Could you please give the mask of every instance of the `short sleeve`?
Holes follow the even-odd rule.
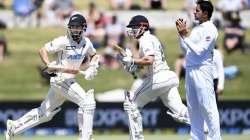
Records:
[[[152,41],[148,40],[143,40],[145,41],[141,41],[140,44],[140,49],[141,47],[145,56],[154,55],[155,53],[154,48],[153,44],[154,45]]]
[[[45,45],[46,50],[50,53],[54,53],[64,49],[65,45],[64,46],[65,42],[64,44],[65,40],[65,38],[63,37],[59,37],[55,39],[54,40],[47,43]]]
[[[96,54],[96,50],[93,46],[93,45],[89,39],[87,42],[87,45],[89,45],[88,50],[88,55],[91,56],[95,55]]]

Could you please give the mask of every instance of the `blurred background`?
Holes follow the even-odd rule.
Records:
[[[143,74],[136,79],[124,71],[122,65],[116,61],[115,54],[117,53],[112,47],[110,42],[115,41],[121,46],[125,48],[130,48],[136,52],[137,42],[130,40],[126,35],[126,26],[132,16],[139,14],[146,16],[149,20],[151,28],[151,32],[157,36],[165,47],[165,53],[168,64],[172,70],[176,72],[180,78],[180,84],[179,89],[182,98],[185,102],[184,78],[181,70],[185,61],[180,50],[174,21],[178,18],[183,18],[188,21],[188,25],[191,29],[196,25],[193,21],[193,10],[195,6],[194,0],[0,0],[0,137],[5,129],[5,123],[8,118],[14,119],[18,118],[26,112],[31,109],[38,106],[46,95],[49,87],[49,78],[41,71],[43,65],[38,54],[38,49],[42,47],[47,42],[59,36],[66,34],[68,18],[73,14],[80,11],[87,18],[88,27],[85,35],[90,38],[101,57],[101,67],[96,78],[91,81],[87,81],[82,77],[78,75],[77,80],[82,87],[86,90],[94,87],[97,103],[97,108],[95,113],[94,128],[95,139],[109,139],[109,134],[117,134],[112,139],[128,139],[128,132],[126,118],[122,105],[124,90],[133,90],[134,86],[138,86],[138,82],[143,76]],[[219,31],[219,37],[217,43],[217,47],[223,57],[225,82],[222,89],[218,94],[218,103],[221,121],[221,131],[225,140],[238,138],[239,140],[248,139],[250,132],[250,12],[250,0],[212,0],[216,10],[213,15],[212,19]],[[153,102],[143,108],[146,139],[152,139],[156,137],[159,139],[171,139],[180,140],[189,138],[189,126],[176,122],[165,113],[167,109],[160,102]],[[26,132],[16,139],[44,139],[44,135],[48,139],[55,139],[52,135],[61,135],[60,139],[76,139],[77,132],[76,111],[77,107],[73,103],[66,102],[63,106],[63,110],[57,114],[51,122],[43,124]]]

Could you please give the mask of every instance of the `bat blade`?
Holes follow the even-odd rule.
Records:
[[[113,44],[114,48],[120,52],[123,56],[127,56],[126,52],[123,48],[116,44]]]
[[[116,44],[113,44],[114,48],[115,49],[119,51],[121,55],[122,54],[125,58],[127,55],[127,53],[126,52],[123,48]],[[137,80],[137,76],[135,72],[132,72],[131,74],[135,80],[136,78]]]
[[[47,67],[47,70],[50,72],[59,72],[72,74],[76,74],[80,71],[75,69],[70,69],[59,67],[53,67],[49,66],[51,67]]]

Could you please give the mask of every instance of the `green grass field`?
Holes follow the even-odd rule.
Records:
[[[10,52],[10,56],[5,61],[0,63],[0,100],[40,100],[44,98],[49,87],[41,84],[41,78],[36,67],[42,64],[38,54],[38,49],[42,47],[47,42],[60,35],[65,35],[65,29],[61,28],[39,28],[37,29],[33,28],[31,29],[14,29],[3,31],[8,41],[8,48]],[[249,53],[243,55],[238,51],[230,55],[225,55],[224,59],[225,61],[225,66],[232,65],[237,65],[242,73],[235,79],[226,81],[224,94],[222,95],[220,99],[250,99],[249,93],[250,89],[249,85],[250,77],[250,68]],[[109,70],[102,67],[95,80],[87,81],[79,76],[77,79],[84,89],[88,89],[92,87],[98,92],[101,92],[116,88],[129,88],[132,83],[133,78],[122,70]],[[176,30],[162,30],[158,29],[157,34],[162,42],[166,47],[166,58],[168,63],[173,71],[174,62],[180,52],[178,44]],[[184,86],[184,81],[181,81],[180,88],[181,96],[185,99]],[[222,35],[221,33],[217,44],[222,47]],[[250,41],[250,32],[248,29],[246,37],[246,40]]]
[[[19,136],[15,137],[15,140],[51,140],[77,140],[77,137],[75,136],[34,136],[26,137],[22,136]],[[145,135],[145,140],[189,140],[190,136],[188,135],[167,135],[161,134],[163,135]],[[95,138],[93,139],[98,140],[127,140],[129,139],[128,135],[98,135],[93,137]],[[249,135],[223,135],[222,138],[224,140],[249,140]]]

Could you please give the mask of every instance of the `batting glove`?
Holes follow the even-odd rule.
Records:
[[[86,80],[93,80],[95,76],[96,76],[98,71],[97,70],[97,69],[93,67],[89,67],[88,69],[84,71],[80,71],[80,74],[83,75]]]
[[[123,63],[132,63],[133,61],[132,57],[130,56],[125,56],[127,57],[123,57],[122,60]]]
[[[135,73],[137,71],[138,65],[132,64],[130,65],[125,65],[124,68],[127,72],[131,73]]]
[[[133,57],[132,56],[132,51],[128,48],[125,49],[126,55],[127,56]]]

